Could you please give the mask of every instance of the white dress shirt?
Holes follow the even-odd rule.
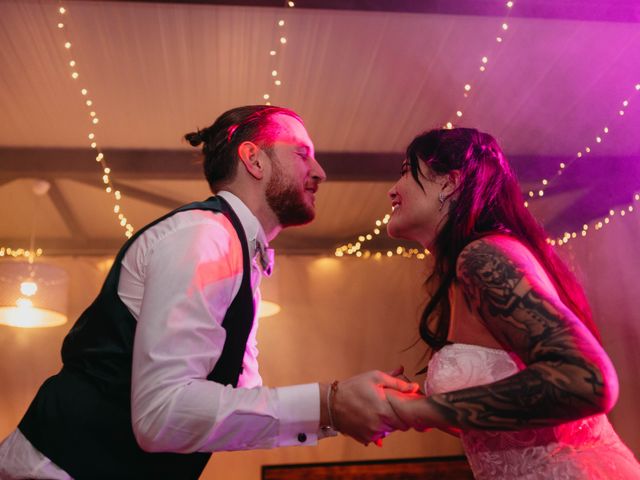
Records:
[[[213,369],[222,351],[226,333],[221,325],[227,310],[240,288],[243,274],[243,261],[241,244],[230,221],[222,214],[199,210],[180,212],[146,230],[131,246],[123,259],[117,293],[137,321],[133,353],[131,402],[133,431],[140,446],[146,451],[199,452],[253,449],[297,445],[314,445],[318,440],[320,407],[318,383],[275,388],[264,388],[258,371],[256,337],[261,272],[256,256],[256,241],[266,245],[265,234],[257,219],[238,197],[228,192],[220,192],[239,218],[246,233],[251,259],[251,283],[256,313],[243,360],[243,370],[235,389],[205,379]],[[3,461],[24,454],[30,457],[28,474],[34,479],[47,460],[17,430],[10,437],[14,452]],[[0,447],[0,462],[3,458],[4,442]],[[0,470],[12,472],[11,467],[5,465]],[[66,476],[53,477],[49,474],[47,478],[70,478]]]

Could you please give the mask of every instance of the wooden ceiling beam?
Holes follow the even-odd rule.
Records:
[[[507,12],[505,2],[490,0],[326,0],[295,0],[295,9],[351,10],[358,11],[381,11],[385,12],[454,15],[491,16],[504,17]],[[569,20],[623,22],[640,22],[640,12],[637,7],[637,0],[575,0],[569,1],[547,0],[516,0],[513,9],[509,12],[510,16],[518,17]],[[116,0],[116,1],[182,4],[198,4],[282,8],[285,4],[284,0]]]
[[[0,149],[0,182],[23,178],[45,175],[50,177],[89,181],[96,185],[101,185],[102,170],[94,159],[96,154],[95,150],[78,148],[38,148],[4,147]],[[200,157],[196,152],[188,150],[149,150],[127,149],[108,149],[103,152],[114,179],[127,180],[200,180],[204,178]],[[367,152],[317,152],[316,156],[327,172],[329,179],[333,181],[389,181],[398,178],[402,157],[401,153]]]
[[[75,240],[84,241],[88,238],[86,234],[63,195],[59,187],[54,179],[48,178],[48,182],[50,183],[50,187],[48,191],[48,195],[64,222],[69,232]]]
[[[166,196],[140,189],[129,184],[124,184],[116,187],[121,191],[124,196],[162,207],[172,210],[180,206],[183,202]],[[97,185],[95,180],[80,178],[75,178],[74,181],[93,187]]]

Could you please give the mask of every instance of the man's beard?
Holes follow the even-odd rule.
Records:
[[[272,159],[273,173],[266,190],[266,199],[269,206],[276,215],[281,225],[285,227],[307,224],[315,218],[315,211],[313,207],[306,202],[304,197],[305,191],[288,182],[281,171],[279,160],[275,154],[272,153],[268,156]]]

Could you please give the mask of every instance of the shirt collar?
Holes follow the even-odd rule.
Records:
[[[228,191],[222,191],[216,193],[225,199],[230,205],[238,217],[246,235],[249,248],[250,257],[253,258],[259,253],[259,262],[265,275],[270,275],[273,267],[273,249],[268,248],[268,242],[264,231],[259,221],[251,211],[239,197]]]

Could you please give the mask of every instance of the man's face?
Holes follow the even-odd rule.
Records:
[[[289,115],[277,114],[271,118],[279,127],[278,131],[273,139],[273,145],[266,151],[271,161],[272,167],[271,174],[266,189],[266,199],[269,206],[276,215],[280,223],[284,227],[300,225],[310,222],[315,216],[315,195],[318,189],[319,183],[326,179],[326,174],[315,158],[313,144],[304,126],[297,120]]]

